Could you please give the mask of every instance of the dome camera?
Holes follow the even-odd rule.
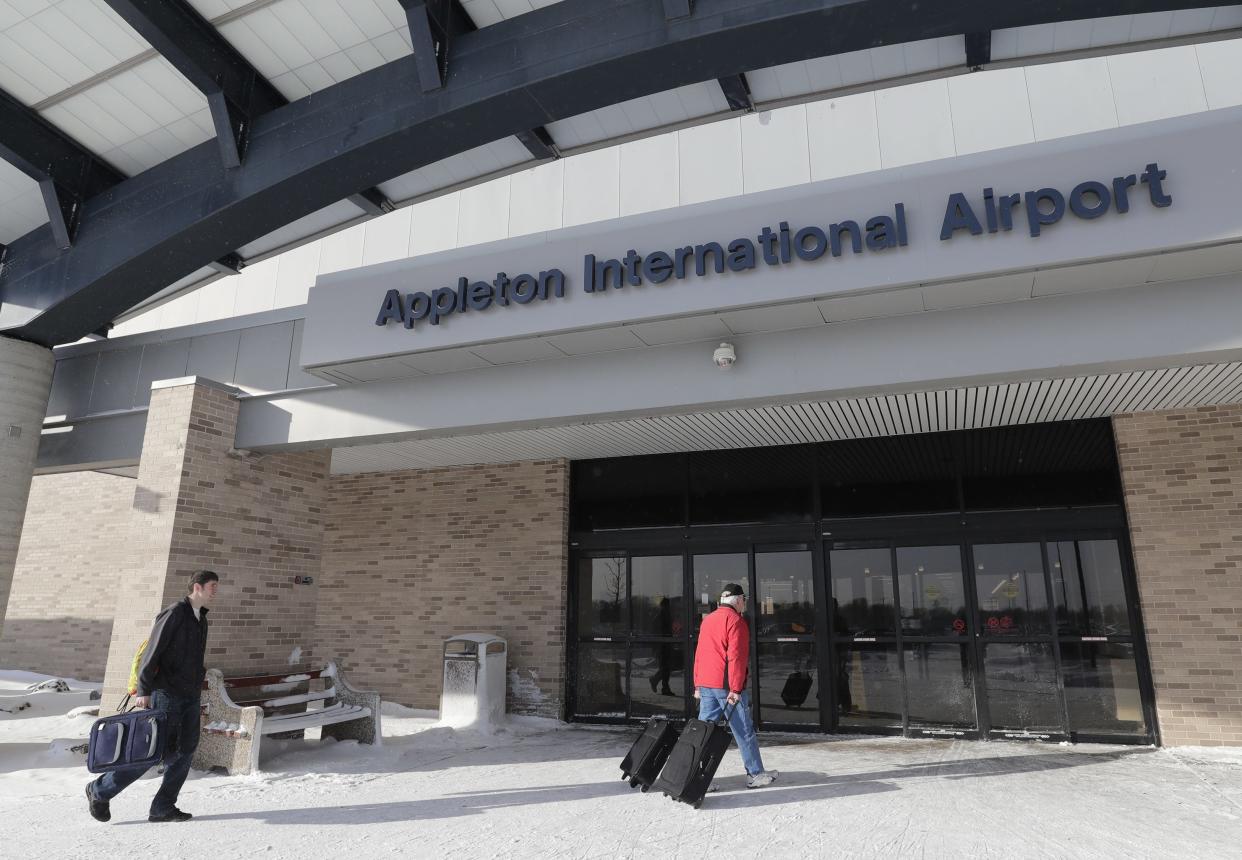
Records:
[[[723,369],[729,369],[736,361],[736,353],[732,344],[726,342],[720,344],[713,354],[713,360],[716,365]]]

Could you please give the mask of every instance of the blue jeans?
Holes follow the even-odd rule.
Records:
[[[165,768],[160,789],[152,800],[150,814],[156,816],[166,814],[174,808],[180,791],[188,775],[194,752],[198,745],[200,730],[200,699],[197,695],[192,698],[173,695],[163,690],[153,691],[152,709],[167,713],[167,730],[169,734],[164,761]],[[98,800],[108,802],[145,773],[149,768],[139,767],[105,773],[91,784],[91,793]]]
[[[747,775],[754,775],[764,771],[757,741],[757,735],[751,717],[749,697],[747,692],[742,692],[737,706],[731,709],[729,724],[739,748]],[[699,687],[700,700],[699,719],[705,721],[715,721],[721,717],[727,704],[728,691],[724,689]]]

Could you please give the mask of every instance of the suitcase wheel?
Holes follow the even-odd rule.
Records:
[[[632,778],[628,781],[631,788],[637,787],[639,785],[639,781],[635,778]]]
[[[695,801],[693,805],[693,808],[697,810],[701,807],[702,803],[702,799],[698,799],[700,800]]]
[[[650,787],[649,785],[642,785],[640,790],[644,793],[648,792]]]

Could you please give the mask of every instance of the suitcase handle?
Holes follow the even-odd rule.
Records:
[[[149,749],[146,758],[150,758],[154,756],[157,748],[157,743],[159,739],[159,721],[153,717],[148,720],[151,728]]]

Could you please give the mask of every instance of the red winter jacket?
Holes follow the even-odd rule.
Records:
[[[723,605],[704,618],[701,625],[694,663],[694,683],[696,687],[705,687],[740,692],[744,691],[748,672],[749,646],[749,632],[747,623],[744,617],[728,605]],[[726,665],[728,673],[727,682],[725,677]]]

